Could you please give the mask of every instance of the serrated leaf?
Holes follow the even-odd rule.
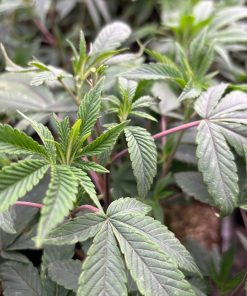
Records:
[[[179,172],[174,175],[176,181],[178,185],[187,195],[192,196],[196,199],[202,202],[212,205],[214,205],[214,203],[212,199],[207,190],[207,188],[203,181],[201,174],[197,172]]]
[[[49,233],[47,238],[45,239],[45,243],[54,245],[73,244],[80,241],[85,241],[89,238],[93,237],[99,230],[102,226],[105,220],[105,215],[100,212],[98,213],[85,213],[82,215],[73,219],[73,220],[65,222],[65,223],[57,227]]]
[[[16,231],[14,227],[14,221],[12,216],[9,210],[8,210],[1,213],[0,214],[0,228],[4,231],[11,234],[16,233]]]
[[[107,215],[111,217],[114,217],[115,215],[119,216],[120,215],[125,215],[130,213],[137,214],[142,214],[144,215],[149,213],[152,209],[150,206],[143,203],[134,198],[126,197],[124,198],[120,198],[110,204],[107,210]]]
[[[8,261],[0,265],[0,273],[1,279],[3,283],[4,295],[7,296],[12,296],[16,295],[21,296],[33,295],[40,296],[45,296],[46,294],[43,289],[42,286],[37,269],[31,264],[25,264],[17,262],[12,261]]]
[[[148,64],[144,64],[142,65],[138,68],[122,74],[122,76],[128,78],[126,79],[149,80],[173,80],[179,82],[177,83],[185,84],[182,73],[176,68],[170,65],[150,63]]]
[[[128,121],[126,121],[112,127],[108,129],[101,135],[92,142],[83,148],[81,155],[77,157],[80,157],[84,155],[89,156],[91,156],[98,155],[104,152],[108,149],[110,148],[112,149],[116,142],[118,137],[128,123]]]
[[[13,154],[32,154],[36,153],[44,157],[48,156],[45,150],[45,149],[30,137],[24,133],[7,125],[0,124],[0,153]]]
[[[49,264],[48,269],[48,274],[53,281],[69,290],[74,290],[72,291],[76,292],[78,288],[78,280],[81,272],[81,268],[82,264],[79,260],[75,260],[69,259],[71,260],[63,260],[55,262]]]
[[[114,236],[111,227],[110,223],[106,222],[100,231],[93,240],[93,244],[90,248],[88,252],[87,258],[83,265],[83,270],[79,280],[79,288],[77,294],[79,296],[110,295],[120,296],[127,296],[127,292],[126,283],[127,282],[123,261]]]
[[[151,105],[155,104],[154,100],[155,99],[149,96],[143,96],[139,98],[133,102],[132,107],[133,110],[139,108],[143,108],[153,106]]]
[[[214,111],[213,111],[216,106],[224,93],[226,90],[228,86],[228,84],[221,83],[219,85],[211,87],[205,92],[203,92],[199,98],[197,100],[195,104],[195,109],[198,114],[203,118],[208,118],[212,115]]]
[[[123,42],[130,36],[131,32],[131,31],[130,27],[126,24],[122,22],[117,21],[104,27],[100,32],[93,44],[93,53],[106,51],[111,50],[118,48],[121,44]]]
[[[62,121],[60,121],[56,118],[55,117],[56,121],[57,129],[58,130],[59,142],[60,143],[62,148],[63,148],[63,151],[66,151],[68,142],[68,136],[70,131],[70,127],[69,118],[67,115]]]
[[[38,184],[45,174],[49,167],[49,166],[46,162],[38,160],[25,160],[13,164],[9,166],[5,166],[0,172],[0,181],[1,179],[0,188],[0,212],[7,210],[9,206],[14,204],[18,199],[24,196],[27,192],[31,191],[34,186]]]
[[[111,218],[111,222],[114,233],[120,246],[121,250],[124,255],[127,267],[130,271],[132,278],[136,281],[138,288],[142,294],[146,296],[161,295],[179,295],[190,296],[195,295],[192,290],[188,282],[185,281],[182,273],[177,268],[176,264],[162,251],[160,249],[158,245],[150,240],[145,236],[137,232],[131,227],[121,222]]]
[[[109,170],[108,170],[102,166],[97,163],[96,163],[92,161],[87,161],[79,160],[81,161],[76,161],[74,164],[76,167],[82,169],[80,170],[90,171],[94,171],[100,173],[109,173]]]
[[[36,242],[37,245],[40,246],[44,238],[46,237],[50,230],[54,228],[57,224],[63,220],[65,216],[69,214],[69,212],[73,207],[76,200],[77,193],[78,187],[77,179],[71,171],[69,167],[62,165],[51,166],[51,181],[48,188],[46,195],[43,201],[44,206],[41,210],[41,216],[38,227],[38,232]]]
[[[129,114],[142,118],[143,118],[157,122],[157,119],[151,115],[145,112],[139,111],[133,111]]]
[[[161,224],[159,221],[155,220],[151,217],[143,216],[145,214],[132,214],[134,213],[128,214],[126,213],[125,215],[121,215],[117,214],[110,218],[115,219],[133,229],[134,232],[137,232],[145,236],[153,242],[155,242],[164,253],[168,255],[170,259],[174,261],[181,269],[185,270],[197,275],[200,275],[200,272],[194,261],[193,257],[190,254],[174,235],[166,226]]]
[[[101,79],[95,86],[94,88],[87,93],[81,101],[78,112],[78,118],[81,119],[81,124],[82,128],[80,137],[81,136],[82,137],[87,134],[91,132],[92,129],[98,118],[101,106],[101,102],[100,98],[103,87],[104,79]]]
[[[54,161],[56,157],[56,148],[54,144],[54,139],[49,129],[41,123],[36,122],[32,120],[25,115],[23,113],[19,112],[23,118],[25,118],[29,123],[32,127],[37,133],[42,141],[51,159]]]
[[[77,180],[81,186],[86,192],[97,207],[101,210],[103,210],[101,205],[96,194],[96,192],[95,187],[93,183],[86,173],[79,169],[74,167],[70,168],[73,172],[77,179]]]
[[[125,133],[129,152],[133,170],[135,176],[137,181],[137,186],[140,197],[145,197],[153,182],[153,179],[156,174],[157,168],[157,152],[155,144],[153,139],[149,133],[144,129],[140,127],[129,127],[125,129]]]
[[[220,209],[224,215],[231,213],[236,205],[237,198],[239,193],[238,184],[237,168],[234,161],[234,157],[221,132],[220,127],[213,123],[208,121],[202,121],[199,126],[196,141],[198,145],[197,147],[198,167],[202,173],[204,182],[207,184],[207,188],[215,203]]]
[[[127,79],[120,77],[118,81],[119,92],[123,100],[124,100],[126,97],[129,102],[133,102],[132,101],[135,95],[136,90],[138,85],[136,81],[127,80]]]

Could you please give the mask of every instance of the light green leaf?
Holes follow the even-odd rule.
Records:
[[[195,295],[192,290],[188,282],[184,280],[184,276],[177,268],[176,264],[160,249],[158,245],[150,240],[145,236],[136,231],[131,227],[121,222],[111,218],[111,222],[114,233],[120,246],[121,250],[124,255],[127,267],[130,271],[132,278],[136,281],[138,288],[142,294],[146,296],[161,295],[177,295],[190,296]]]
[[[145,118],[149,120],[151,120],[157,122],[157,119],[151,115],[145,112],[139,111],[133,111],[129,114],[142,118]]]
[[[112,218],[117,220],[124,224],[135,232],[141,234],[145,236],[153,242],[157,244],[162,251],[172,260],[177,264],[179,268],[190,272],[197,275],[200,275],[200,272],[194,261],[193,257],[190,254],[186,249],[168,228],[164,225],[163,225],[158,221],[148,216],[144,217],[143,214],[137,213],[126,214],[124,215],[115,214]]]
[[[67,150],[68,140],[68,136],[70,132],[70,128],[69,117],[67,116],[61,121],[59,121],[58,118],[55,117],[58,132],[59,140],[59,144],[60,142],[62,149],[63,147],[63,151],[65,151]]]
[[[129,152],[133,170],[135,176],[137,181],[137,186],[140,197],[145,197],[153,182],[153,179],[156,174],[157,168],[157,152],[155,144],[153,139],[149,133],[144,129],[140,127],[129,127],[125,129],[125,133]]]
[[[127,79],[148,80],[173,80],[179,82],[177,83],[185,84],[182,73],[176,68],[170,65],[156,63],[158,64],[152,63],[148,63],[150,64],[144,64],[142,65],[138,68],[122,74],[122,76],[127,78]]]
[[[130,27],[126,24],[122,22],[117,21],[104,27],[100,32],[93,44],[93,53],[106,51],[111,50],[118,48],[121,44],[123,42],[130,36],[131,32],[131,31]]]
[[[93,244],[90,248],[86,259],[83,265],[83,271],[80,277],[79,282],[78,296],[93,296],[97,295],[126,296],[128,295],[126,285],[127,281],[122,257],[117,245],[116,240],[113,234],[110,223],[106,222],[100,231],[94,239]]]
[[[132,107],[133,110],[139,108],[143,108],[153,106],[151,105],[155,104],[154,100],[155,99],[149,96],[143,96],[139,98],[133,102]]]
[[[4,231],[11,234],[16,233],[16,230],[14,228],[14,221],[9,210],[0,213],[0,228]],[[13,216],[13,213],[12,214]]]
[[[37,133],[42,141],[50,157],[53,161],[55,161],[56,155],[56,148],[54,143],[54,139],[49,129],[41,123],[36,122],[32,120],[25,115],[19,111],[20,115],[28,121],[32,127]]]
[[[101,205],[98,199],[96,192],[95,187],[93,183],[86,173],[84,172],[80,169],[73,167],[69,168],[72,170],[79,183],[89,196],[90,198],[94,203],[100,210],[103,210]]]
[[[74,220],[66,221],[64,224],[60,225],[50,232],[45,240],[45,243],[55,245],[74,244],[80,241],[85,241],[89,238],[93,237],[99,230],[102,226],[105,220],[105,215],[101,212],[97,213],[85,213],[80,216],[73,219]]]
[[[47,157],[47,154],[44,148],[35,141],[30,137],[24,133],[7,125],[0,124],[0,153],[13,154],[32,154],[36,153],[44,157]]]
[[[69,214],[69,212],[73,207],[74,203],[76,199],[78,187],[77,179],[71,171],[69,167],[63,165],[51,166],[51,181],[48,188],[46,195],[43,202],[44,206],[41,210],[41,216],[38,227],[38,232],[36,242],[37,245],[40,246],[44,238],[46,237],[50,230],[54,228],[57,224],[63,220],[65,216]]]
[[[199,98],[197,100],[195,104],[195,109],[198,114],[203,118],[208,118],[212,115],[214,111],[213,111],[216,106],[224,93],[226,90],[228,86],[228,84],[221,83],[219,85],[211,87],[205,92],[203,92]]]
[[[55,262],[49,264],[48,269],[48,274],[53,281],[55,282],[59,285],[64,287],[69,290],[74,290],[72,291],[76,292],[78,288],[78,280],[81,272],[81,268],[82,264],[79,260],[75,260],[69,259],[71,260],[63,260]]]
[[[207,188],[215,203],[220,209],[224,215],[231,213],[236,205],[236,203],[239,191],[238,186],[238,178],[236,165],[234,161],[234,157],[221,132],[220,127],[213,123],[208,121],[202,121],[199,126],[196,141],[198,145],[197,147],[198,167],[202,173],[204,182],[207,184]]]
[[[214,205],[214,202],[209,194],[207,190],[207,188],[203,181],[203,179],[200,173],[196,172],[180,172],[175,174],[175,179],[178,185],[187,195],[192,196],[196,199],[202,202],[212,205]]]
[[[109,170],[108,170],[102,166],[97,163],[96,163],[92,161],[87,161],[79,160],[81,161],[76,161],[74,164],[76,167],[82,169],[80,170],[89,171],[94,171],[100,173],[109,173]]]
[[[0,265],[0,276],[3,283],[4,295],[7,296],[25,296],[29,295],[36,296],[45,296],[46,294],[43,289],[38,272],[36,268],[34,268],[32,264],[25,264],[18,262],[11,261],[7,261]]]
[[[107,130],[95,140],[89,144],[84,148],[83,149],[81,155],[77,157],[79,157],[84,156],[82,155],[91,156],[98,155],[104,152],[108,149],[110,148],[112,149],[116,142],[118,137],[128,123],[128,121],[126,121],[112,127]]]
[[[81,121],[82,131],[80,136],[82,137],[87,134],[91,132],[92,129],[98,118],[101,106],[101,99],[100,101],[101,94],[103,87],[104,79],[101,79],[95,86],[94,88],[87,93],[81,101],[78,112],[78,118],[82,120]]]
[[[126,197],[124,198],[120,198],[110,204],[107,210],[107,216],[114,217],[115,215],[119,216],[120,215],[125,215],[130,213],[137,214],[142,214],[144,215],[149,213],[152,209],[150,206],[143,203],[134,198]]]
[[[25,160],[13,164],[9,166],[5,166],[0,172],[0,212],[4,212],[6,210],[12,205],[20,198],[24,196],[27,192],[31,191],[34,186],[38,184],[45,174],[49,167],[49,166],[46,162],[38,160]]]
[[[138,85],[136,81],[127,80],[127,79],[120,77],[118,81],[119,92],[123,100],[124,100],[126,97],[129,102],[133,102],[132,101],[135,95],[136,90]]]

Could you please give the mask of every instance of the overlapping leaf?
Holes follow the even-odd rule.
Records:
[[[140,197],[144,197],[147,193],[150,188],[157,170],[157,152],[155,144],[153,139],[149,133],[144,129],[140,127],[129,127],[125,129],[125,133],[129,152],[133,170],[135,176],[137,181],[137,186]]]

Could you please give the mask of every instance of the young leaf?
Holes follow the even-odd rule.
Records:
[[[0,276],[3,283],[4,295],[7,296],[11,296],[16,295],[20,296],[35,295],[46,296],[43,290],[42,285],[38,272],[36,268],[34,268],[32,264],[25,264],[17,262],[11,261],[6,261],[0,265]]]
[[[70,127],[69,118],[67,115],[62,121],[60,121],[56,118],[55,117],[58,132],[59,138],[59,144],[60,142],[62,149],[63,147],[63,151],[66,151],[68,142],[68,135],[70,131]]]
[[[7,125],[0,124],[0,153],[13,154],[32,154],[36,153],[44,157],[47,157],[47,154],[44,148],[35,141],[30,137],[24,133]]]
[[[131,30],[129,26],[122,22],[117,21],[104,27],[100,32],[93,44],[93,53],[100,52],[102,52],[112,50],[118,48],[121,44],[123,42],[130,36],[131,32]]]
[[[78,288],[78,281],[81,271],[81,263],[79,260],[75,260],[69,259],[71,260],[63,260],[54,262],[49,264],[48,269],[48,274],[53,281],[69,290],[74,290],[72,291],[76,292]]]
[[[106,222],[100,231],[96,236],[93,241],[93,243],[88,252],[88,256],[83,264],[83,270],[80,277],[79,282],[79,288],[77,294],[79,296],[111,295],[119,295],[126,296],[128,295],[126,285],[127,280],[125,274],[123,261],[114,236],[111,227],[110,223]]]
[[[150,206],[143,203],[134,198],[126,197],[124,198],[120,198],[116,201],[112,202],[109,206],[107,210],[107,216],[114,217],[115,215],[119,216],[120,215],[125,215],[130,213],[135,214],[142,214],[144,215],[149,213],[152,209]]]
[[[119,91],[120,95],[121,95],[123,100],[126,99],[131,103],[135,95],[136,90],[138,85],[137,82],[125,79],[125,78],[120,77],[118,81]]]
[[[86,192],[95,204],[101,211],[102,209],[102,207],[100,203],[96,194],[95,187],[91,180],[86,173],[79,169],[74,167],[73,167],[71,168],[70,168],[73,172],[78,181],[81,186]]]
[[[194,294],[188,282],[184,280],[184,276],[177,268],[176,264],[160,249],[158,245],[150,240],[145,236],[136,231],[131,227],[121,222],[114,219],[111,219],[113,230],[125,258],[126,264],[141,293],[146,296],[161,295],[177,295],[192,296]]]
[[[203,121],[199,124],[196,142],[198,143],[197,150],[197,157],[199,158],[198,165],[199,169],[202,173],[204,182],[206,183],[210,194],[213,198],[215,203],[220,209],[224,215],[231,213],[236,204],[239,191],[238,186],[238,178],[236,165],[234,161],[234,157],[221,132],[220,127],[213,123],[208,121]]]
[[[66,221],[64,224],[60,225],[50,232],[48,236],[45,240],[45,243],[55,245],[74,244],[80,241],[85,241],[89,238],[93,237],[100,230],[102,226],[105,221],[105,215],[101,212],[97,213],[85,213],[81,216],[77,217],[70,221]]]
[[[9,166],[5,166],[0,172],[0,181],[1,179],[0,188],[0,212],[4,212],[6,210],[12,205],[20,198],[24,196],[27,192],[31,191],[34,186],[38,184],[45,174],[49,167],[49,166],[46,162],[38,160],[25,160],[13,164]]]
[[[104,152],[108,149],[113,147],[118,137],[128,123],[128,121],[126,121],[112,127],[107,130],[95,140],[84,148],[83,148],[82,152],[78,157],[77,155],[78,158],[85,155],[88,156],[92,156],[100,154]]]
[[[109,173],[109,170],[108,170],[102,166],[94,162],[90,161],[77,160],[73,165],[82,170],[87,171],[94,171],[100,173]]]
[[[101,102],[100,98],[103,87],[104,79],[101,79],[95,86],[94,88],[87,93],[81,101],[81,103],[78,112],[78,118],[81,119],[82,132],[80,136],[82,137],[87,134],[91,132],[92,129],[98,118],[101,106]]]
[[[129,152],[133,170],[135,176],[137,181],[137,185],[139,196],[144,198],[150,188],[157,170],[157,152],[155,144],[153,139],[149,133],[144,129],[140,127],[129,127],[125,129],[125,133]]]
[[[149,96],[143,96],[139,98],[133,102],[132,107],[133,110],[139,108],[143,108],[152,106],[155,102],[154,103],[154,98],[153,98]]]
[[[13,218],[9,210],[8,210],[1,213],[0,214],[0,228],[4,231],[11,234],[16,233],[16,230],[14,228],[14,223]]]
[[[41,217],[39,222],[37,238],[36,242],[39,247],[43,240],[47,235],[51,229],[55,227],[58,223],[62,221],[65,216],[69,214],[69,212],[73,207],[76,197],[78,188],[77,179],[71,171],[69,167],[62,165],[51,166],[51,181],[48,190],[44,199],[44,206],[41,211]]]
[[[117,220],[132,228],[134,232],[137,232],[145,236],[153,242],[155,242],[164,253],[168,255],[170,259],[171,259],[177,264],[179,268],[190,272],[197,275],[200,275],[200,272],[194,261],[194,260],[190,254],[174,235],[173,233],[169,231],[165,225],[163,225],[158,221],[150,217],[144,217],[144,213],[132,214],[134,213],[128,214],[127,213],[124,215],[115,214],[113,218]]]

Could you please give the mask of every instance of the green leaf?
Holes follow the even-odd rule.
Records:
[[[139,195],[143,198],[147,193],[150,188],[157,170],[157,152],[155,144],[153,139],[149,133],[144,129],[140,127],[129,127],[125,129],[125,133],[129,152],[133,170],[135,176],[137,181],[137,186]]]
[[[127,281],[122,257],[117,245],[116,240],[113,234],[110,223],[106,222],[100,231],[96,236],[93,241],[93,243],[88,252],[87,257],[83,265],[83,271],[80,277],[79,282],[78,296],[113,295],[117,296],[121,295],[123,296],[128,295],[126,285]]]
[[[93,183],[86,173],[79,169],[74,167],[69,168],[72,170],[77,179],[77,180],[81,186],[86,192],[97,207],[101,210],[103,210],[101,205],[98,199],[96,192],[95,187]]]
[[[54,228],[57,224],[63,220],[65,216],[69,214],[69,212],[73,207],[76,200],[77,193],[78,187],[77,179],[72,172],[69,167],[63,165],[51,166],[51,181],[48,188],[46,195],[43,202],[44,206],[41,210],[41,216],[38,227],[38,232],[36,242],[37,245],[40,246],[44,238],[46,237],[50,230]]]
[[[67,149],[68,141],[68,136],[70,131],[70,127],[69,118],[67,115],[62,121],[59,121],[58,118],[55,117],[58,133],[59,139],[59,143],[60,143],[63,150],[64,151],[68,150]]]
[[[207,188],[203,181],[203,179],[200,173],[196,172],[180,172],[175,174],[175,179],[178,185],[187,195],[192,196],[196,199],[200,201],[214,206],[214,203],[211,196],[209,194],[207,190]]]
[[[104,79],[101,79],[95,86],[94,88],[87,93],[81,101],[78,112],[78,118],[81,119],[81,127],[82,125],[81,137],[91,132],[92,129],[98,118],[101,106],[101,99],[100,101],[101,94],[103,87]]]
[[[139,98],[133,102],[132,107],[133,110],[139,108],[143,108],[153,106],[151,105],[155,104],[154,100],[155,99],[149,96],[143,96]]]
[[[76,161],[74,164],[76,167],[82,169],[80,170],[89,171],[94,171],[100,173],[109,173],[109,170],[108,170],[102,166],[97,163],[91,161],[87,161],[79,160],[81,161]]]
[[[11,234],[16,233],[15,229],[14,228],[14,221],[9,210],[0,213],[0,228],[4,231]],[[12,214],[13,216],[13,213]]]
[[[73,219],[74,220],[66,221],[64,224],[60,225],[50,232],[45,240],[45,243],[55,245],[74,244],[80,241],[85,241],[89,238],[93,237],[101,228],[105,220],[105,215],[101,212],[97,213],[85,213],[80,216]]]
[[[0,188],[0,212],[4,212],[6,210],[12,205],[20,198],[24,196],[27,192],[31,191],[34,186],[38,184],[45,174],[49,167],[49,165],[43,161],[37,160],[25,160],[13,164],[9,166],[5,166],[0,172],[0,181],[1,179]]]
[[[111,50],[118,48],[121,44],[123,42],[130,36],[131,32],[131,30],[129,26],[122,22],[117,21],[104,27],[100,32],[93,44],[93,53],[106,51]]]
[[[38,154],[44,157],[47,157],[47,154],[44,148],[35,141],[30,137],[24,133],[7,125],[0,124],[0,153],[13,154]]]
[[[48,274],[52,280],[58,284],[59,285],[64,287],[69,290],[74,290],[72,291],[76,292],[78,288],[78,281],[81,270],[82,263],[78,260],[74,260],[70,259],[71,260],[63,260],[51,263],[48,267]]]
[[[163,225],[158,221],[148,216],[144,217],[144,213],[135,213],[122,215],[116,214],[113,218],[123,223],[128,227],[132,228],[134,232],[137,232],[145,236],[153,242],[157,244],[162,251],[182,269],[190,272],[197,275],[200,275],[200,272],[194,261],[193,257],[190,254],[174,235],[165,225]]]
[[[195,109],[198,114],[203,118],[209,118],[213,113],[214,115],[214,109],[218,103],[228,86],[228,84],[225,84],[221,83],[221,84],[211,87],[205,92],[203,92],[199,98],[197,100],[195,104]]]
[[[164,64],[155,63],[152,63],[148,64],[144,64],[139,67],[139,68],[125,72],[122,76],[127,78],[127,79],[148,80],[173,80],[177,82],[182,85],[185,84],[182,73],[176,68],[170,65]]]
[[[135,95],[136,91],[138,85],[136,81],[127,80],[127,79],[120,77],[118,81],[119,92],[123,100],[126,98],[129,102],[133,102],[132,101]]]
[[[110,204],[107,210],[107,216],[114,217],[115,215],[119,216],[120,215],[125,215],[130,213],[135,214],[142,214],[144,215],[149,213],[152,209],[150,206],[143,203],[134,198],[126,197],[124,198],[120,198]]]
[[[53,161],[55,161],[56,155],[56,148],[54,143],[54,139],[49,129],[46,127],[41,123],[36,122],[32,120],[25,115],[19,111],[20,115],[28,121],[32,127],[37,133],[42,141],[46,149],[48,154]]]
[[[34,268],[32,264],[25,264],[17,262],[12,261],[8,261],[0,265],[0,276],[3,283],[4,295],[7,296],[12,296],[16,295],[21,296],[33,295],[40,296],[44,296],[47,294],[43,291],[42,286],[38,272],[36,268]]]
[[[157,122],[157,119],[151,115],[145,112],[139,111],[133,111],[129,114],[142,118],[145,118],[149,120],[151,120]]]
[[[196,141],[198,145],[197,147],[198,167],[202,173],[204,182],[207,184],[208,191],[213,198],[215,203],[220,209],[224,215],[231,213],[236,205],[236,203],[239,191],[238,186],[238,178],[236,165],[234,161],[234,157],[221,132],[220,127],[213,123],[208,121],[202,121],[199,126]]]
[[[107,130],[95,140],[83,148],[81,155],[80,155],[76,157],[80,157],[84,155],[89,156],[90,156],[98,155],[104,152],[108,149],[110,148],[112,149],[120,134],[126,126],[128,123],[128,121],[126,121],[112,127]]]
[[[150,240],[145,236],[136,231],[131,227],[121,222],[111,218],[111,222],[114,233],[120,246],[121,250],[124,255],[127,267],[130,271],[132,277],[136,282],[139,290],[144,296],[163,295],[183,295],[185,296],[190,295],[195,295],[192,290],[188,282],[185,281],[182,273],[177,268],[176,264],[160,249],[158,245]]]

